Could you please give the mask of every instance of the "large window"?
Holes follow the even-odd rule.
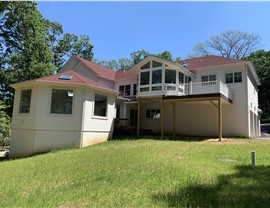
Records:
[[[156,70],[152,71],[152,84],[158,84],[162,83],[162,70],[160,69],[161,70]]]
[[[29,113],[30,111],[31,94],[31,89],[27,89],[29,90],[22,90],[21,93],[20,104],[19,113]]]
[[[120,97],[121,96],[130,96],[130,85],[123,85],[119,86]]]
[[[51,104],[51,111],[49,111],[53,114],[72,114],[73,93],[73,90],[66,90],[56,89],[52,89]]]
[[[206,75],[201,77],[201,81],[204,82],[216,81],[216,75]]]
[[[160,109],[147,109],[146,112],[146,118],[150,118],[159,119],[160,117]]]
[[[102,95],[98,94],[95,94],[95,101],[94,112],[94,116],[98,116],[105,117],[107,116],[107,96]]]
[[[157,67],[161,67],[162,65],[163,64],[155,61],[154,62],[153,60],[152,65],[153,68]]]
[[[176,82],[176,72],[177,71],[173,70],[166,69],[165,72],[165,83],[171,83],[175,84]]]
[[[233,73],[226,73],[225,76],[225,82],[228,83],[238,83],[242,82],[242,72],[237,72]]]
[[[149,85],[149,77],[150,79],[149,74],[151,72],[147,71],[149,72],[141,72],[140,83],[140,85]]]
[[[179,84],[183,84],[184,82],[184,74],[180,72],[179,73]]]

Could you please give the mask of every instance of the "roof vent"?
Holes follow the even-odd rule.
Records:
[[[60,79],[67,80],[71,80],[73,76],[72,74],[60,74],[62,75],[58,78]]]
[[[187,67],[188,65],[188,63],[186,63],[181,66],[183,67]]]

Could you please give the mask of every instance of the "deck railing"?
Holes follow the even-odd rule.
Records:
[[[139,90],[137,96],[148,96],[155,95],[176,96],[196,95],[205,94],[209,94],[220,93],[227,97],[231,99],[231,92],[227,85],[222,82],[218,80],[214,81],[204,82],[192,82],[185,84],[172,84],[174,83],[168,84],[161,84],[158,86],[159,88],[152,87],[147,85],[148,86],[142,86],[138,88]],[[143,90],[140,89],[142,88]]]

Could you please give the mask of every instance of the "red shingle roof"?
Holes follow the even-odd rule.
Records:
[[[90,68],[101,77],[114,81],[116,71],[113,70],[108,68],[95,63],[81,57],[79,57],[77,58],[87,66]]]
[[[115,91],[108,87],[96,82],[81,75],[71,70],[67,71],[50,76],[46,77],[39,78],[34,80],[35,81],[48,82],[65,83],[76,84],[80,84],[97,87],[99,88],[108,90],[113,91]],[[70,80],[60,79],[59,79],[62,74],[68,74],[72,75],[72,78]]]
[[[106,67],[100,65],[96,63],[90,61],[81,57],[78,57],[79,60],[82,61],[82,62],[96,73],[98,74],[98,76],[108,79],[113,81],[123,79],[127,79],[136,78],[136,76],[129,73],[125,71],[115,71]]]
[[[191,71],[195,71],[201,68],[214,66],[221,65],[237,63],[243,62],[247,62],[248,61],[237,59],[233,59],[217,56],[208,56],[204,57],[198,58],[183,60],[177,61],[179,64],[184,65],[182,64],[187,64],[186,67],[188,69]]]

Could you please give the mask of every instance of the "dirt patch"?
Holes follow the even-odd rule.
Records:
[[[251,143],[251,140],[249,139],[236,139],[222,138],[222,141],[220,141],[217,139],[208,139],[201,142],[205,143],[220,144],[246,144]]]

